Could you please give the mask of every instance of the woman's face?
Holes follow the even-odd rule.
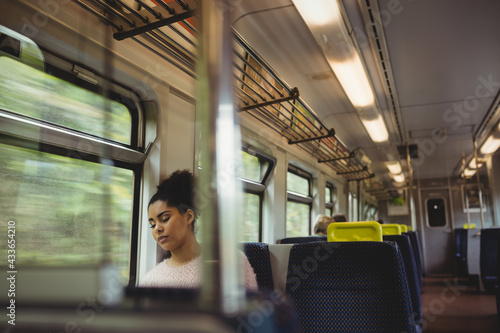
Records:
[[[191,224],[194,220],[194,214],[189,208],[186,213],[181,214],[178,209],[179,208],[168,206],[166,201],[158,200],[150,205],[148,211],[149,221],[152,231],[153,236],[158,244],[165,250],[175,250],[181,248],[186,242],[188,236],[193,232],[192,229]]]

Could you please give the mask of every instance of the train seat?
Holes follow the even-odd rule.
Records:
[[[456,228],[455,231],[455,253],[457,268],[457,275],[460,277],[465,277],[468,275],[467,256],[467,247],[468,233],[468,229],[462,228]]]
[[[255,242],[249,242],[243,244],[243,251],[247,257],[256,275],[259,291],[269,292],[274,290],[273,275],[271,265],[269,250],[268,244]]]
[[[403,234],[401,235],[384,235],[383,237],[384,241],[391,241],[397,243],[401,253],[405,267],[413,308],[414,318],[417,325],[421,325],[422,317],[422,302],[421,287],[417,269],[416,258],[408,235]]]
[[[488,229],[482,229],[480,239],[480,267],[481,277],[485,290],[491,293],[495,291],[498,286],[498,276],[497,278],[498,270],[497,266],[498,264],[498,241],[500,233],[500,228],[490,228]]]
[[[409,236],[411,245],[413,249],[413,252],[415,257],[417,272],[419,278],[420,284],[421,289],[423,285],[423,269],[421,253],[421,244],[419,234],[417,231],[408,231],[407,235]]]
[[[292,246],[289,257],[286,293],[295,306],[303,332],[324,332],[328,331],[349,332],[416,332],[417,328],[412,313],[412,305],[404,265],[397,244],[390,242],[361,241],[357,242],[329,242],[296,244]]]
[[[278,241],[279,244],[288,244],[307,243],[312,242],[327,241],[327,237],[325,236],[304,236],[302,237],[292,237],[284,238]]]

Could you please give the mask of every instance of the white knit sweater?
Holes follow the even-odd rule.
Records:
[[[140,287],[162,287],[185,288],[195,288],[200,286],[201,282],[201,256],[200,256],[184,265],[176,267],[172,267],[167,264],[169,259],[166,259],[160,263],[146,274],[139,284]],[[245,284],[246,288],[250,290],[257,290],[257,283],[255,273],[246,256],[241,251],[241,260],[243,264]]]

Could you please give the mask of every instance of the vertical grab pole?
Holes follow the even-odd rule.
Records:
[[[417,230],[416,221],[415,210],[415,206],[413,200],[413,170],[411,165],[411,161],[409,145],[407,143],[406,146],[406,159],[408,171],[408,201],[410,217],[410,223],[412,227],[412,228],[415,232]]]
[[[242,148],[235,116],[233,100],[232,51],[233,43],[231,23],[232,6],[230,0],[204,0],[199,2],[200,8],[200,34],[198,39],[197,88],[197,117],[196,122],[201,159],[201,168],[198,178],[197,196],[203,224],[202,246],[203,274],[200,305],[209,311],[218,311],[227,314],[234,313],[241,309],[245,289],[239,288],[240,282],[239,257],[236,239],[237,235],[236,229],[238,217],[235,211],[238,206],[236,200],[240,193],[237,189],[234,172],[237,161],[237,149]]]
[[[467,214],[467,225],[470,230],[471,224],[470,215],[469,204],[469,200],[466,185],[465,183],[464,187],[465,203]],[[463,155],[462,160],[462,169],[465,170],[465,158]],[[465,179],[465,174],[464,177]]]
[[[476,163],[475,167],[476,171],[476,178],[478,187],[479,203],[480,207],[478,208],[480,209],[481,227],[483,229],[485,228],[484,221],[483,206],[483,202],[481,185],[479,173],[478,148],[477,150],[477,139],[475,135],[473,136],[474,152],[474,156]]]

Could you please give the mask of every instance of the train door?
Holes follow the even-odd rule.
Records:
[[[421,228],[424,241],[423,245],[425,258],[424,271],[426,275],[443,275],[454,274],[453,241],[453,222],[450,208],[451,208],[449,189],[423,189],[420,191],[422,208]]]

